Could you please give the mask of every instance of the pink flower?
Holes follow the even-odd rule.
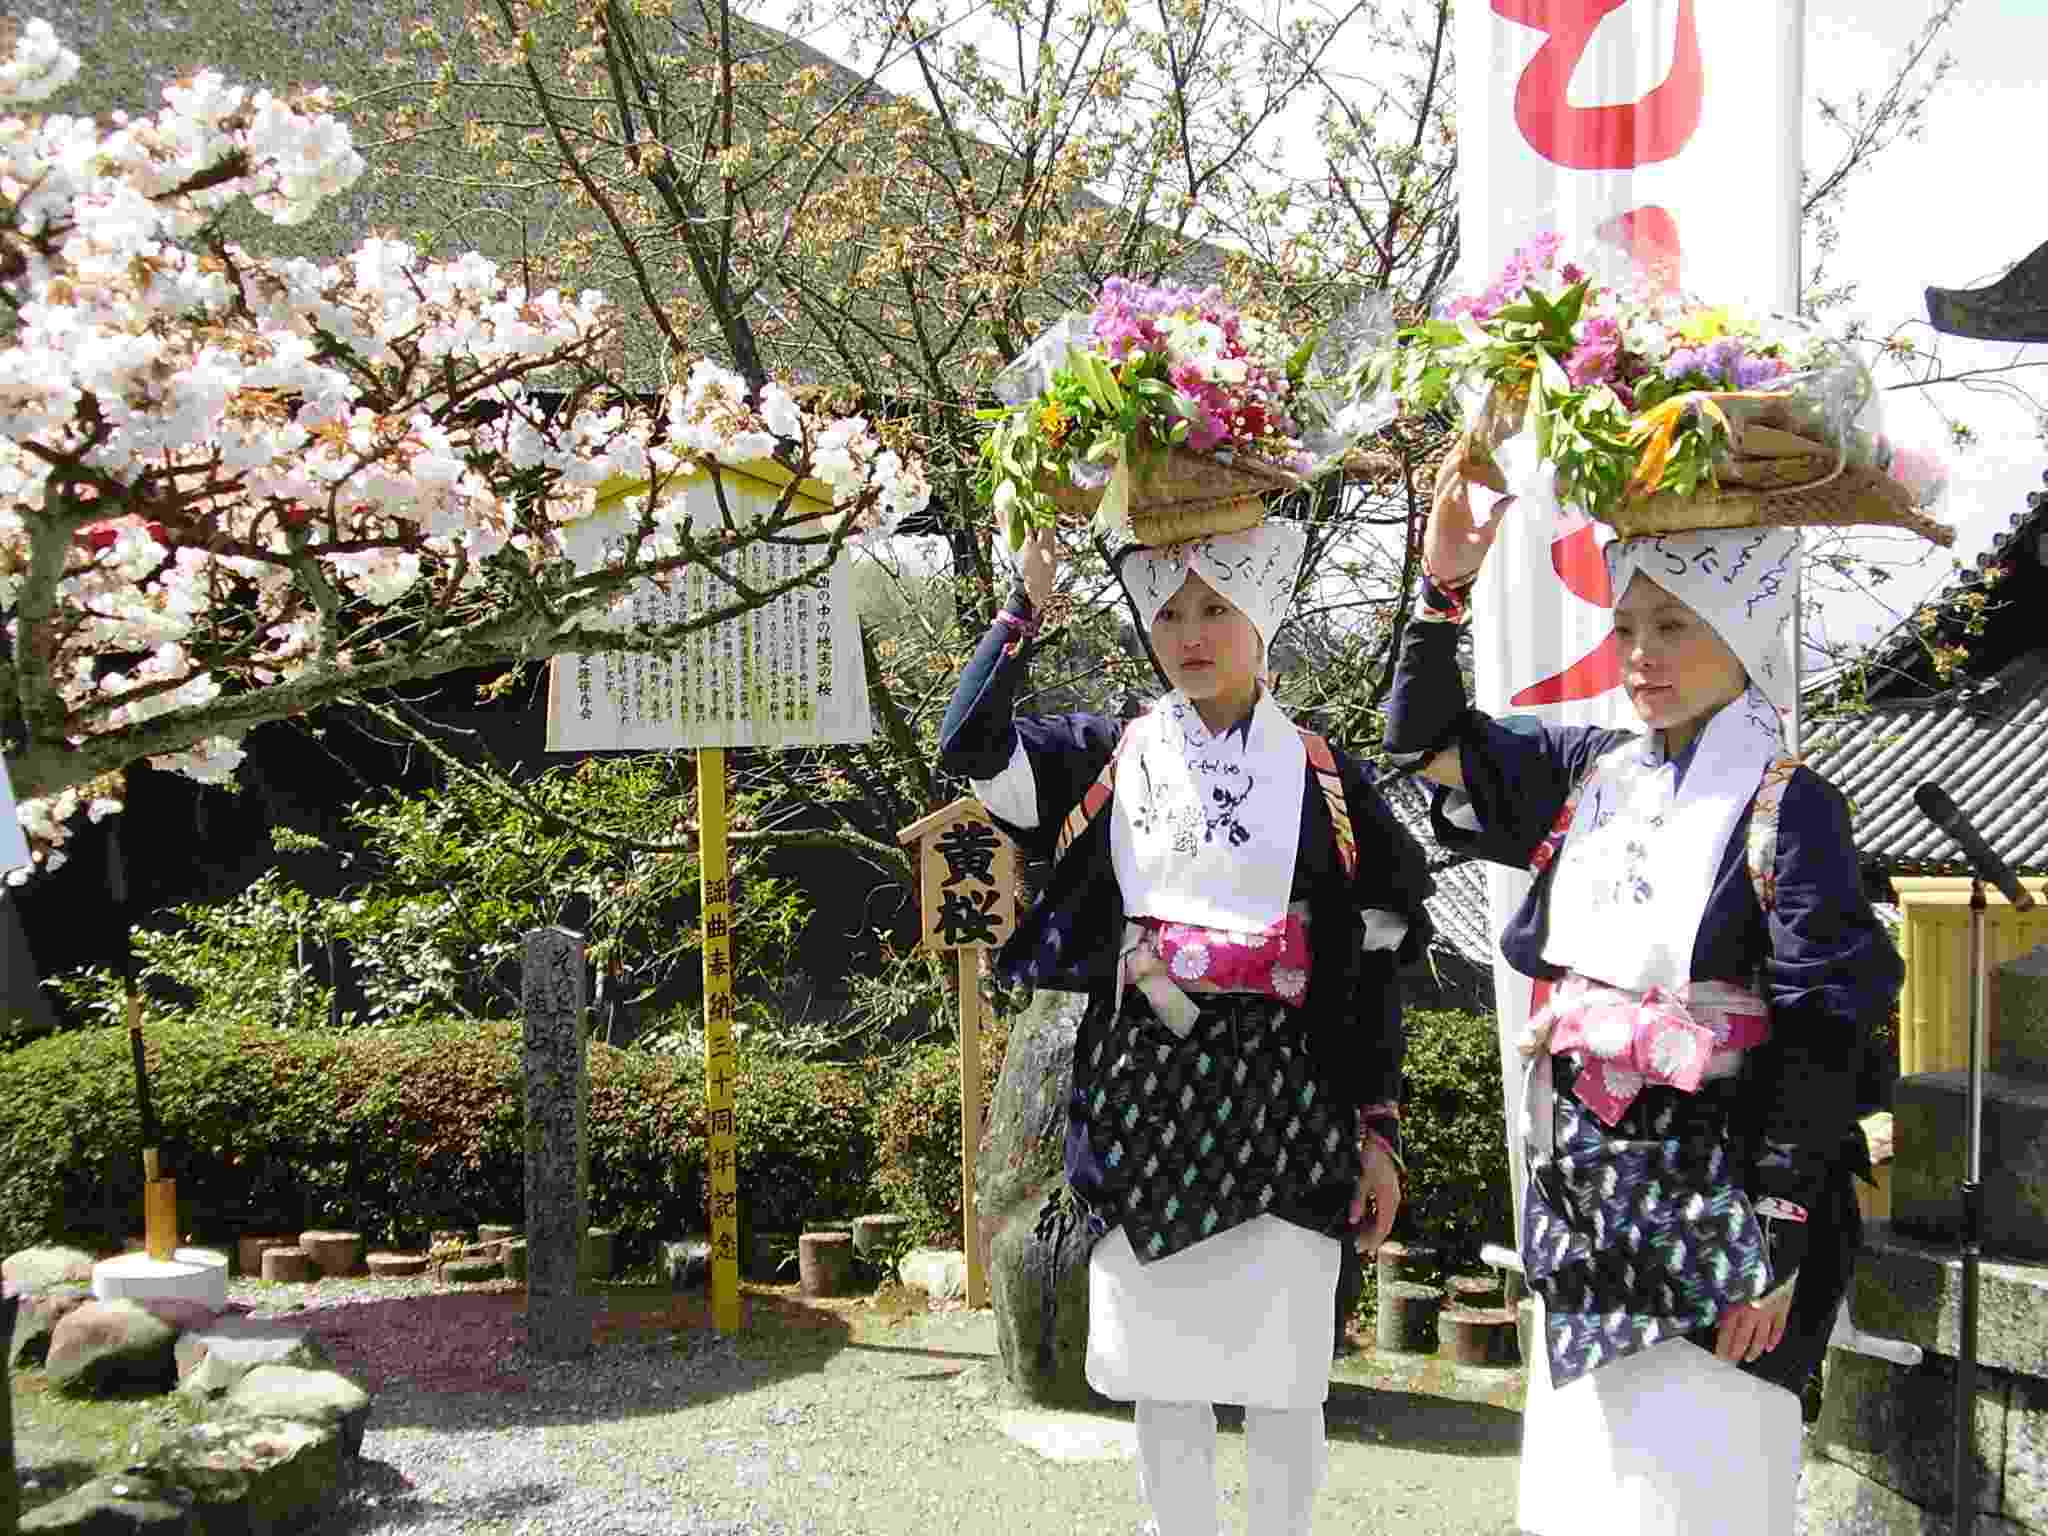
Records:
[[[1585,388],[1608,379],[1612,374],[1621,349],[1621,335],[1617,321],[1603,316],[1588,321],[1582,329],[1581,339],[1565,363],[1566,372],[1574,388]]]

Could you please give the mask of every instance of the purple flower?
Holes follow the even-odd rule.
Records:
[[[1755,390],[1784,374],[1786,367],[1782,360],[1770,357],[1745,357],[1737,362],[1734,372],[1734,386],[1739,390]]]
[[[1665,378],[1674,382],[1703,371],[1701,352],[1687,348],[1679,348],[1672,351],[1665,360],[1662,371]]]

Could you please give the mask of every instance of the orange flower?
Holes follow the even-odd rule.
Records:
[[[1039,427],[1050,445],[1056,448],[1061,444],[1071,425],[1059,403],[1050,401],[1039,412]]]

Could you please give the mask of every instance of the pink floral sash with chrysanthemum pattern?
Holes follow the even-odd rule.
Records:
[[[1770,1031],[1768,1003],[1755,991],[1723,981],[1694,982],[1673,992],[1654,987],[1643,993],[1614,988],[1573,973],[1557,984],[1546,1005],[1526,1025],[1518,1047],[1525,1057],[1543,1050],[1572,1054],[1582,1067],[1572,1090],[1607,1125],[1617,1124],[1643,1086],[1652,1082],[1694,1092],[1705,1078],[1730,1069],[1741,1053],[1767,1041]],[[1767,915],[1776,908],[1776,856],[1783,795],[1801,760],[1783,756],[1767,766],[1753,801],[1745,861],[1760,908]],[[1570,830],[1583,789],[1598,765],[1595,759],[1573,785],[1550,830],[1531,855],[1530,874],[1539,876],[1554,860]]]

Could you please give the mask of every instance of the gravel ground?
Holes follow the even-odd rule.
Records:
[[[356,1280],[304,1288],[236,1284],[231,1300],[264,1315],[295,1316],[323,1335],[339,1366],[375,1393],[361,1464],[349,1499],[317,1535],[516,1536],[932,1536],[936,1532],[1135,1536],[1146,1527],[1132,1462],[1105,1455],[1129,1435],[1129,1413],[1036,1417],[1029,1424],[1099,1458],[1051,1460],[1003,1431],[1013,1412],[1001,1396],[989,1316],[859,1301],[803,1304],[786,1290],[750,1290],[748,1325],[734,1338],[704,1328],[702,1298],[612,1291],[602,1302],[594,1354],[571,1364],[536,1360],[523,1351],[523,1293],[508,1284],[451,1291],[426,1281]],[[1314,1526],[1320,1536],[1398,1529],[1411,1536],[1499,1536],[1511,1530],[1517,1415],[1495,1405],[1412,1392],[1367,1360],[1350,1365],[1330,1404],[1331,1467]],[[1219,1459],[1225,1531],[1243,1530],[1243,1447],[1232,1415],[1225,1409]]]

